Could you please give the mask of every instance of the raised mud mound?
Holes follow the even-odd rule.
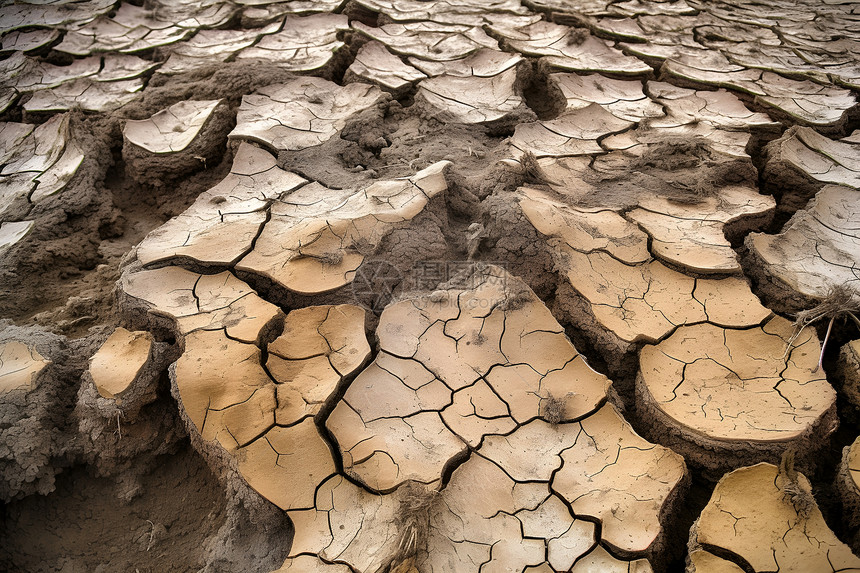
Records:
[[[11,0],[0,3],[0,498],[0,569],[14,571],[204,571],[380,573],[795,572],[860,570],[860,350],[860,41],[856,5],[849,2],[466,0],[184,0]]]

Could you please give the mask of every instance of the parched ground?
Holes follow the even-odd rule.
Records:
[[[182,0],[8,0],[0,3],[0,498],[0,569],[12,571],[198,571],[378,573],[797,572],[860,571],[860,437],[860,7],[846,1],[468,0]]]

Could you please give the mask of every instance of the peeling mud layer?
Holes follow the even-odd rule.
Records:
[[[860,38],[856,3],[809,1],[512,0],[437,2],[374,0],[64,0],[0,2],[0,498],[0,569],[12,571],[335,572],[339,573],[857,571],[860,525],[858,409],[860,405]]]

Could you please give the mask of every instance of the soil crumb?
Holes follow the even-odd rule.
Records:
[[[199,571],[204,565],[203,547],[206,539],[216,533],[226,518],[226,504],[221,487],[204,462],[187,442],[176,455],[159,457],[156,467],[141,478],[141,494],[127,503],[119,498],[123,486],[112,479],[92,477],[85,467],[76,467],[57,476],[57,490],[48,496],[34,495],[6,505],[0,514],[0,570],[26,572],[99,573],[117,572],[150,573]]]

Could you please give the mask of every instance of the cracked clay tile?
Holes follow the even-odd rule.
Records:
[[[681,456],[663,447],[652,445],[636,434],[613,406],[607,404],[598,411],[580,422],[582,433],[575,445],[560,454],[564,464],[553,477],[552,489],[571,501],[571,506],[575,514],[595,517],[601,520],[603,542],[622,552],[644,552],[662,532],[658,509],[671,494],[686,472],[684,460]]]
[[[131,332],[119,326],[108,338],[90,360],[89,371],[98,392],[103,398],[119,398],[132,384],[150,359],[153,343],[153,339],[150,333],[143,331]]]
[[[18,51],[25,52],[30,52],[37,51],[46,46],[56,41],[60,36],[60,31],[56,29],[37,28],[37,29],[26,31],[13,31],[4,35],[0,41],[0,52],[13,52]]]
[[[17,222],[4,222],[0,223],[0,254],[24,238],[32,229],[34,225],[34,221],[21,221]]]
[[[646,84],[646,90],[655,102],[666,106],[668,113],[666,125],[674,125],[704,121],[722,129],[749,131],[757,129],[775,129],[780,125],[763,113],[750,111],[735,95],[722,89],[715,91],[695,90],[678,87],[668,83],[651,81]],[[661,125],[660,120],[654,120],[649,124],[657,128]]]
[[[416,82],[427,77],[424,73],[406,63],[399,57],[393,54],[381,43],[374,41],[370,41],[359,49],[355,59],[346,72],[346,77],[374,84],[387,91],[398,94],[407,90]]]
[[[257,342],[270,324],[282,316],[282,312],[274,305],[262,299],[246,284],[227,272],[210,275],[202,275],[176,267],[163,267],[156,269],[124,274],[121,280],[121,291],[126,300],[123,304],[132,307],[139,307],[153,315],[175,321],[178,332],[183,335],[199,330],[217,330],[226,329],[228,334],[239,341],[250,343]]]
[[[668,427],[676,428],[676,445],[701,464],[710,467],[724,464],[726,460],[714,460],[709,450],[719,449],[745,452],[780,449],[792,444],[801,451],[809,447],[807,435],[827,435],[833,428],[836,394],[821,372],[816,372],[820,346],[813,329],[805,329],[786,354],[788,341],[794,329],[787,320],[777,316],[772,318],[761,327],[743,330],[725,329],[709,324],[682,327],[661,343],[643,348],[640,357],[640,374],[637,380],[637,394],[655,426],[665,432]]]
[[[5,5],[0,13],[0,29],[3,33],[20,28],[36,26],[43,27],[65,27],[74,28],[85,24],[112,10],[117,2],[113,0],[84,0],[79,2],[50,4],[46,3],[34,3]]]
[[[17,341],[11,340],[0,345],[0,394],[20,389],[28,391],[36,387],[39,374],[47,365],[51,364],[51,360],[42,357],[36,349]]]
[[[288,560],[278,569],[270,573],[351,573],[352,570],[346,565],[342,564],[332,564],[322,561],[318,556],[310,555],[300,555],[294,558]]]
[[[710,501],[691,530],[690,543],[737,555],[756,572],[775,571],[795,573],[814,571],[860,571],[860,558],[853,555],[848,547],[839,541],[827,525],[815,501],[808,481],[805,476],[796,473],[794,479],[771,464],[761,463],[753,466],[741,468],[726,475],[718,482]]]
[[[371,11],[383,14],[395,22],[433,22],[443,24],[465,25],[479,27],[489,23],[501,23],[513,27],[525,26],[539,19],[538,15],[532,13],[517,0],[445,0],[429,3],[418,0],[357,0],[357,4]]]
[[[235,154],[231,171],[224,180],[200,195],[188,209],[149,233],[137,248],[137,257],[144,265],[178,258],[214,264],[231,264],[249,252],[267,217],[266,210],[273,200],[296,189],[307,182],[304,178],[276,167],[273,155],[243,141]]]
[[[267,368],[277,383],[278,407],[276,411],[276,420],[278,424],[289,425],[306,416],[315,416],[346,377],[353,375],[370,357],[370,348],[364,332],[365,312],[362,308],[350,305],[333,306],[314,306],[292,311],[286,317],[282,334],[268,345],[268,355]]]
[[[473,76],[480,77],[492,77],[517,66],[524,59],[518,54],[513,54],[490,48],[482,48],[464,58],[448,61],[431,61],[413,57],[409,57],[409,62],[425,74],[432,77],[445,74],[450,76],[469,77]]]
[[[443,173],[449,162],[441,161],[409,177],[386,181],[378,181],[363,189],[327,190],[316,182],[306,186],[271,206],[271,219],[265,225],[252,251],[243,257],[236,268],[241,271],[260,275],[293,292],[307,294],[328,292],[350,283],[365,259],[355,247],[360,244],[370,245],[368,250],[374,250],[388,233],[395,229],[407,226],[433,199],[448,187]]]
[[[144,120],[128,120],[123,129],[123,135],[128,141],[153,153],[173,153],[181,151],[191,144],[216,107],[223,100],[215,100],[199,101],[189,100],[179,102],[163,110]]]
[[[382,351],[376,361],[356,379],[327,422],[344,455],[346,470],[378,492],[388,490],[411,478],[428,484],[440,479],[442,468],[469,443],[480,443],[483,429],[493,432],[512,425],[507,415],[520,424],[546,413],[544,401],[556,397],[563,402],[562,420],[580,418],[594,411],[604,400],[610,381],[587,367],[548,310],[523,283],[495,267],[475,271],[471,289],[451,290],[443,297],[435,294],[392,304],[382,312],[378,333]],[[470,403],[476,408],[471,415],[461,397],[452,398],[451,390],[481,399],[480,413],[474,399]],[[442,421],[451,420],[464,434],[457,436]]]
[[[341,86],[324,79],[313,77],[300,77],[284,83],[267,86],[252,94],[243,96],[241,106],[238,112],[236,128],[230,133],[230,138],[257,141],[275,150],[297,150],[319,145],[336,135],[344,126],[348,118],[383,101],[386,97],[379,88],[367,84],[353,83]]]
[[[467,124],[495,124],[533,117],[522,96],[522,88],[516,66],[490,77],[472,76],[441,75],[422,80],[418,84],[418,91],[415,98],[416,103],[429,115],[445,122],[453,122]]]
[[[280,30],[282,22],[276,22],[267,26],[248,30],[202,30],[186,41],[177,44],[172,48],[169,58],[157,69],[157,74],[166,75],[173,75],[193,71],[207,65],[218,64],[228,59],[237,52],[252,45],[259,40],[262,36],[274,33]]]
[[[327,443],[320,434],[313,420],[309,418],[292,427],[274,427],[263,436],[241,449],[237,453],[239,471],[248,484],[267,499],[282,509],[287,510],[313,507],[315,495],[320,485],[337,472]]]
[[[638,122],[644,119],[662,117],[664,113],[662,107],[643,92],[642,83],[638,81],[614,79],[595,74],[586,76],[570,73],[555,73],[549,75],[550,86],[559,91],[566,104],[566,110],[574,110],[586,107],[592,103],[596,103],[620,119],[633,122]]]
[[[360,33],[384,44],[394,53],[434,61],[448,61],[466,57],[482,48],[498,49],[498,42],[486,34],[481,28],[449,24],[439,24],[432,22],[418,22],[385,24],[378,28],[371,27],[355,20],[351,26]]]
[[[615,47],[612,42],[598,38],[586,32],[584,38],[579,36],[582,31],[544,21],[540,21],[512,32],[500,27],[491,27],[494,31],[506,38],[505,43],[515,50],[530,56],[543,57],[548,65],[556,69],[581,72],[597,72],[617,75],[634,76],[648,75],[654,70],[643,61],[635,57],[626,55]]]
[[[592,552],[578,560],[570,570],[570,573],[652,573],[653,570],[650,563],[645,559],[639,559],[628,561],[621,560],[614,557],[605,549],[599,544]],[[707,573],[723,573],[725,572],[710,571]]]
[[[255,45],[243,49],[236,55],[237,61],[258,59],[273,63],[286,70],[301,73],[325,69],[331,62],[335,54],[344,44],[337,39],[337,32],[348,29],[348,18],[341,14],[315,14],[308,16],[290,16],[286,18],[282,29],[278,32],[264,35]]]
[[[23,105],[24,110],[31,113],[54,112],[60,112],[79,108],[86,111],[101,112],[107,112],[115,110],[139,98],[144,87],[141,79],[119,81],[101,82],[89,77],[74,80],[49,89],[44,89],[34,92],[30,100]]]
[[[752,272],[753,276],[766,280],[770,295],[782,305],[795,306],[791,301],[798,298],[808,302],[819,302],[826,298],[832,287],[842,285],[860,285],[860,270],[857,262],[860,258],[860,198],[857,190],[828,184],[801,210],[797,211],[779,234],[751,233],[746,240],[751,259],[757,263]]]
[[[173,319],[185,350],[171,370],[171,380],[189,429],[198,432],[208,450],[223,464],[225,454],[235,459],[239,473],[251,488],[284,510],[312,508],[318,486],[337,472],[330,448],[311,418],[330,397],[315,386],[320,381],[311,375],[311,395],[301,397],[281,390],[301,386],[302,371],[283,372],[273,369],[273,373],[283,375],[274,381],[262,364],[262,337],[283,314],[278,308],[258,298],[249,287],[228,273],[200,275],[182,269],[169,267],[127,273],[122,278],[123,305],[128,311],[133,307]],[[330,395],[343,377],[349,376],[365,362],[370,350],[364,334],[364,310],[357,307],[337,306],[301,309],[287,317],[285,333],[272,343],[274,349],[288,355],[294,350],[303,356],[321,349],[331,374]],[[316,405],[317,410],[301,411],[286,420],[280,413],[287,408],[287,399]],[[326,345],[300,349],[290,344],[291,339],[303,340],[309,331],[317,333]],[[311,362],[322,356],[312,354],[304,359]],[[341,370],[336,372],[331,366],[336,363]]]

